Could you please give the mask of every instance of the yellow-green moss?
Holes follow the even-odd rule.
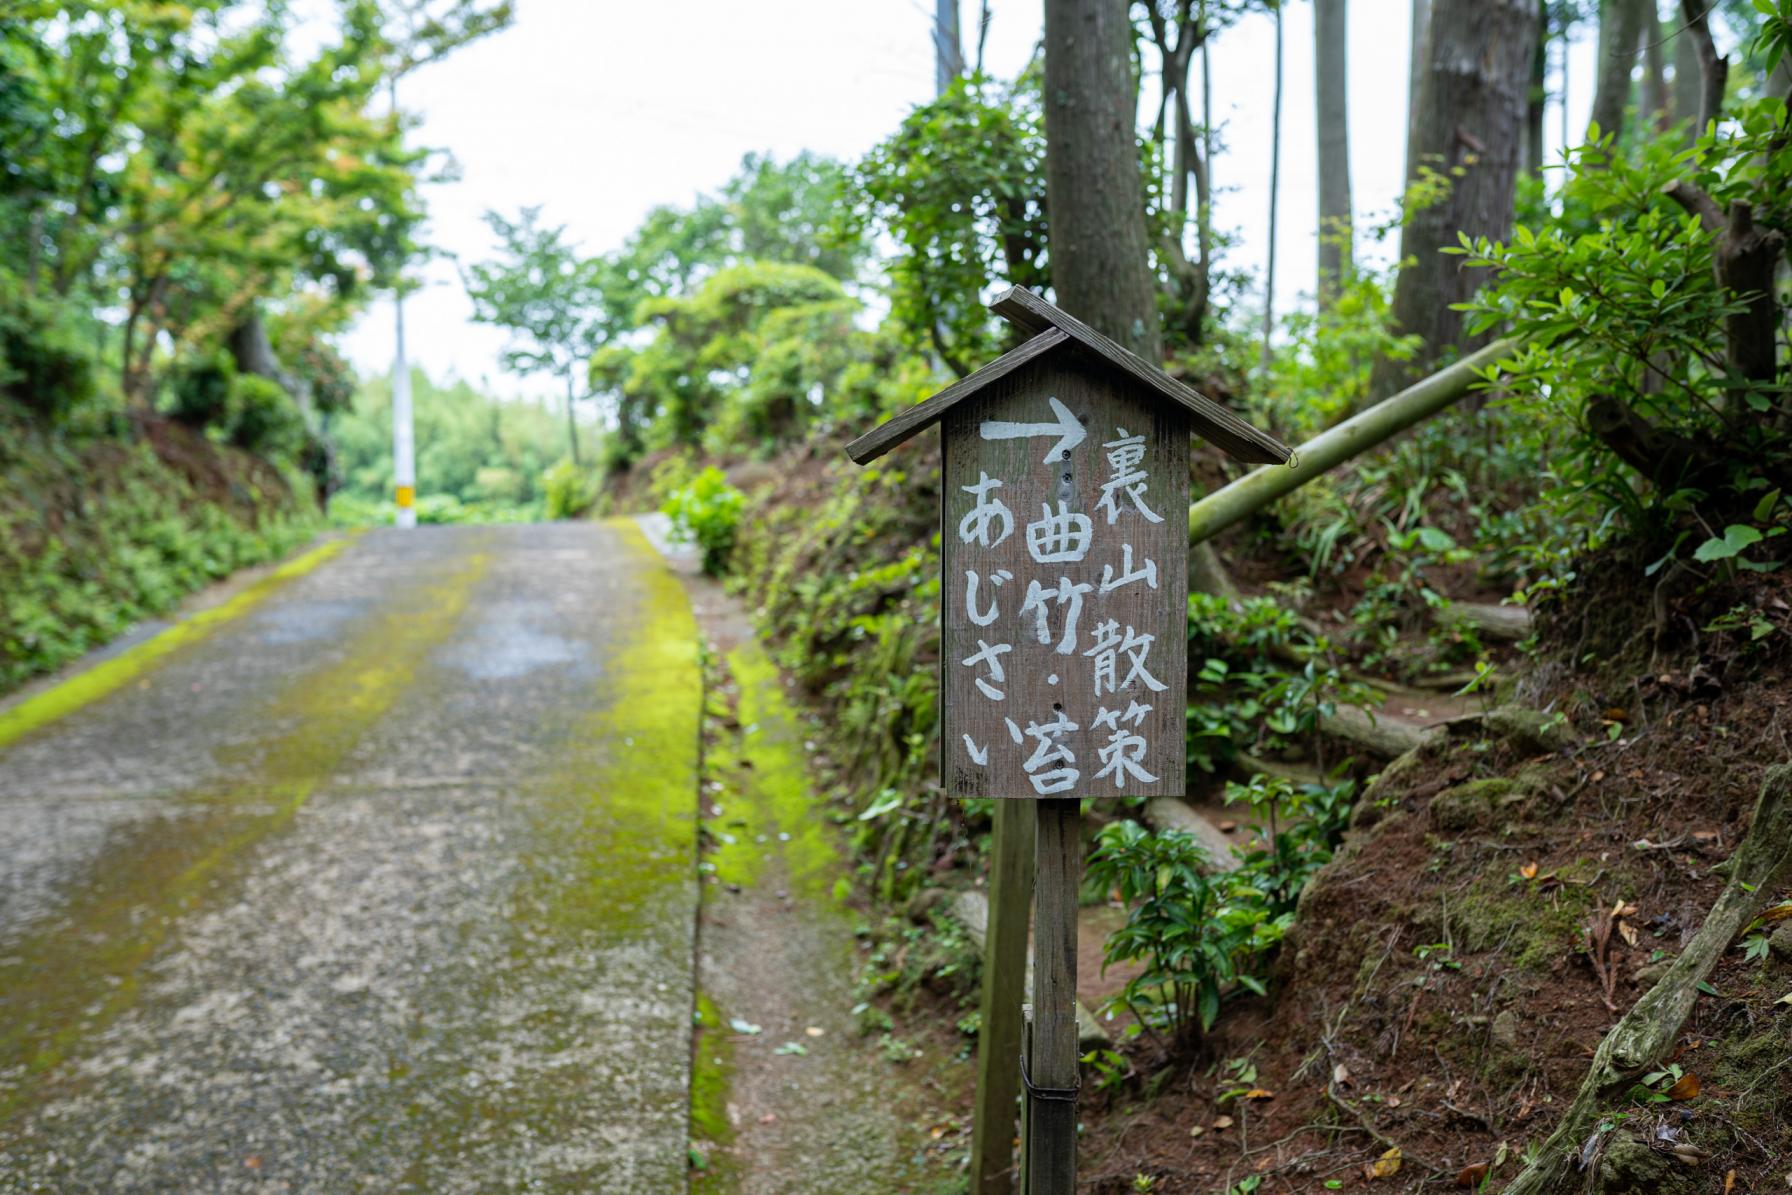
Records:
[[[1577,949],[1583,941],[1583,926],[1595,903],[1592,887],[1565,885],[1545,892],[1529,882],[1511,883],[1504,876],[1488,874],[1478,879],[1461,898],[1451,901],[1448,912],[1461,948],[1471,952],[1497,948],[1520,970],[1545,970]]]
[[[732,1044],[725,1032],[721,1011],[706,993],[699,991],[696,996],[695,1010],[696,1034],[691,1068],[690,1135],[697,1145],[726,1145],[734,1139],[734,1128],[726,1112],[733,1067]]]
[[[29,733],[59,719],[119,689],[176,650],[203,639],[217,627],[246,613],[286,582],[311,571],[341,551],[350,540],[337,538],[291,560],[221,604],[201,611],[137,645],[0,712],[0,750]]]
[[[742,729],[739,761],[747,766],[734,768],[738,789],[723,795],[724,813],[715,829],[717,848],[711,859],[721,880],[744,885],[756,880],[763,857],[772,850],[782,857],[793,897],[832,904],[841,900],[839,846],[811,783],[799,716],[786,699],[777,667],[758,644],[749,642],[728,653],[727,665],[740,691],[736,713]]]
[[[450,637],[489,558],[477,552],[462,558],[450,574],[423,588],[423,600],[397,605],[355,637],[334,664],[296,677],[264,714],[277,729],[230,752],[246,769],[227,788],[199,788],[184,795],[195,811],[172,827],[155,825],[115,843],[92,867],[91,877],[61,918],[12,949],[0,970],[0,989],[11,993],[13,1014],[0,1029],[0,1072],[22,1063],[33,1076],[57,1066],[81,1037],[102,1028],[136,1002],[140,973],[184,913],[198,907],[226,867],[251,846],[284,827],[367,731],[409,687],[415,670],[436,646]],[[31,1084],[20,1084],[0,1104],[2,1121],[27,1098]]]
[[[630,518],[605,522],[634,566],[630,574],[645,592],[606,615],[620,621],[612,632],[622,645],[602,675],[600,702],[574,729],[572,748],[559,753],[560,763],[546,785],[546,802],[570,802],[579,822],[580,844],[591,880],[579,886],[556,885],[546,904],[557,928],[581,927],[611,936],[632,933],[644,908],[671,884],[690,885],[695,868],[700,724],[703,693],[697,627],[682,587]]]

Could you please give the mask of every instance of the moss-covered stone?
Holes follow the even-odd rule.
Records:
[[[1615,1132],[1605,1149],[1598,1165],[1598,1191],[1603,1195],[1661,1195],[1679,1188],[1675,1164],[1665,1155],[1654,1151],[1644,1142],[1626,1132]]]
[[[1430,814],[1433,827],[1441,833],[1458,833],[1495,826],[1511,810],[1521,805],[1534,794],[1524,776],[1487,778],[1468,781],[1438,794],[1431,802]]]

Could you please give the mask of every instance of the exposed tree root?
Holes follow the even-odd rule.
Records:
[[[1505,1195],[1542,1195],[1553,1188],[1577,1155],[1600,1114],[1670,1049],[1699,996],[1699,986],[1739,932],[1754,918],[1769,892],[1781,878],[1792,873],[1792,762],[1768,769],[1749,829],[1732,857],[1730,878],[1700,930],[1663,976],[1606,1035],[1594,1057],[1587,1076],[1557,1128],[1532,1161],[1505,1190]]]

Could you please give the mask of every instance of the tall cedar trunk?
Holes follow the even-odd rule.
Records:
[[[1699,68],[1700,95],[1694,132],[1701,135],[1712,121],[1720,118],[1727,81],[1728,63],[1726,58],[1718,54],[1709,27],[1709,13],[1712,6],[1703,0],[1681,0],[1681,14],[1685,24],[1681,35],[1693,44]]]
[[[1698,115],[1701,93],[1699,53],[1694,40],[1683,28],[1683,23],[1676,12],[1669,23],[1673,29],[1672,42],[1673,65],[1672,96],[1672,118],[1675,123],[1686,125],[1685,138],[1689,144],[1697,135],[1697,130],[1693,127]]]
[[[1339,283],[1353,268],[1351,229],[1353,214],[1349,159],[1347,64],[1348,0],[1315,0],[1314,17],[1318,193],[1319,207],[1318,292],[1321,305],[1329,305]]]
[[[1548,94],[1547,87],[1547,68],[1550,31],[1547,13],[1540,8],[1535,25],[1535,34],[1524,136],[1522,161],[1525,171],[1534,177],[1541,177],[1544,158],[1544,125]]]
[[[1631,83],[1644,26],[1645,9],[1652,6],[1654,0],[1603,0],[1600,9],[1599,55],[1593,105],[1589,119],[1605,134],[1621,136],[1627,107],[1630,101]]]
[[[1281,134],[1281,120],[1283,105],[1283,38],[1284,26],[1282,9],[1278,4],[1273,15],[1275,23],[1272,118],[1271,157],[1269,187],[1268,236],[1261,352],[1261,367],[1266,374],[1271,366],[1271,338],[1273,329],[1277,252]]]
[[[936,0],[933,27],[933,37],[936,53],[936,93],[943,95],[963,73],[964,69],[958,0]]]
[[[1458,244],[1458,232],[1503,240],[1510,231],[1538,8],[1536,0],[1436,0],[1431,14],[1414,137],[1408,149],[1408,163],[1424,163],[1446,174],[1461,168],[1447,198],[1410,215],[1403,225],[1400,257],[1411,263],[1399,271],[1392,308],[1394,322],[1402,332],[1419,334],[1424,342],[1412,362],[1376,361],[1370,390],[1375,402],[1392,394],[1412,379],[1427,373],[1451,346],[1477,347],[1488,338],[1463,339],[1461,314],[1450,307],[1465,300],[1481,280],[1478,272],[1462,270],[1460,258],[1440,251]]]
[[[1639,110],[1646,130],[1651,133],[1664,130],[1672,124],[1665,57],[1664,32],[1655,0],[1642,0],[1642,14],[1641,51],[1644,63],[1643,83]]]
[[[1418,141],[1421,90],[1424,68],[1428,53],[1432,4],[1430,0],[1411,0],[1409,54],[1408,120],[1404,179],[1409,183],[1416,177],[1419,164],[1414,158],[1414,147]]]
[[[1046,0],[1044,85],[1047,146],[1047,203],[1052,215],[1052,279],[1058,305],[1154,364],[1162,359],[1154,283],[1148,263],[1142,188],[1135,137],[1131,59],[1133,32],[1125,0]]]

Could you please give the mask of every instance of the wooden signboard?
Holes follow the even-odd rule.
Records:
[[[957,797],[1152,796],[1184,792],[1188,429],[1181,412],[1146,400],[1091,362],[1064,352],[1028,364],[963,403],[946,423],[944,434],[943,602],[941,775],[946,791]]]
[[[1177,795],[1184,792],[1189,445],[1191,431],[1251,464],[1286,461],[1288,448],[1034,294],[1016,287],[991,305],[1028,339],[999,359],[853,441],[846,452],[863,465],[938,421],[943,435],[941,784],[953,796],[1033,799],[999,804],[994,822],[971,1182],[977,1195],[1010,1191],[1009,1145],[1017,1080],[1026,1087],[1021,1120],[1027,1195],[1069,1195],[1075,1184],[1075,1108],[1078,1074],[1075,1019],[1076,892],[1081,861],[1080,798]],[[1025,852],[1035,854],[1037,966],[1031,1027],[1021,1045],[1020,996],[1028,936]]]
[[[1286,461],[1287,447],[1037,296],[1017,287],[1000,296],[991,307],[1030,338],[1003,357],[857,439],[846,452],[863,464],[939,421],[944,443],[941,784],[958,797],[1023,798],[1180,795],[1185,781],[1186,608],[1188,442],[1192,431],[1251,464]]]

